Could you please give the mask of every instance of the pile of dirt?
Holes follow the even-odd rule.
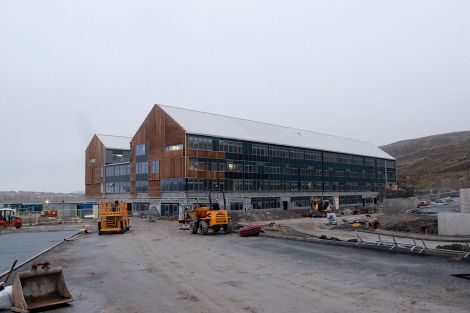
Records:
[[[436,247],[439,249],[451,250],[458,251],[470,251],[470,249],[468,246],[461,244],[457,244],[453,243],[455,244],[445,245],[440,245]]]
[[[437,218],[434,217],[424,216],[425,217],[404,215],[403,216],[383,217],[379,219],[380,224],[380,228],[385,230],[403,232],[409,233],[430,234],[438,234],[438,227]]]
[[[310,211],[308,210],[297,210],[293,211],[270,211],[272,212],[264,211],[240,212],[231,212],[231,216],[233,221],[239,223],[249,223],[263,221],[281,220],[302,218],[306,214]]]

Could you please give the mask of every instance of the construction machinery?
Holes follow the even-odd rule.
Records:
[[[57,218],[58,216],[58,211],[55,209],[51,209],[53,210],[46,210],[42,211],[40,216],[42,217]]]
[[[231,233],[232,229],[231,222],[226,205],[225,193],[219,189],[214,189],[209,192],[209,205],[194,208],[185,212],[191,217],[190,227],[193,234],[197,234],[198,232],[203,235],[208,234],[210,228],[216,233],[222,228],[226,234]],[[213,193],[220,193],[223,197],[223,207],[221,208],[218,199],[213,198]]]
[[[18,229],[22,227],[23,222],[21,218],[20,218],[16,216],[15,217],[16,211],[15,209],[7,208],[1,208],[0,211],[0,228],[14,227]]]
[[[318,197],[312,197],[310,201],[311,206],[310,211],[310,217],[326,217],[328,212],[329,214],[331,211],[331,207],[329,203],[329,201],[325,200],[326,201],[322,201],[322,199]]]
[[[68,287],[62,267],[49,267],[49,261],[41,263],[33,263],[31,271],[24,271],[17,273],[12,286],[12,298],[15,309],[15,312],[29,312],[29,310],[40,310],[48,307],[60,305],[73,301],[73,297]]]
[[[123,201],[105,202],[103,201],[99,203],[98,231],[99,236],[104,233],[124,233],[129,230],[129,220],[127,206],[127,202]]]

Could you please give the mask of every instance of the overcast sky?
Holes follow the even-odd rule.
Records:
[[[300,128],[363,140],[381,145],[400,140],[453,131],[470,130],[470,1],[441,0],[403,1],[316,0],[176,1],[137,0],[127,1],[36,1],[0,0],[0,190],[22,190],[68,192],[84,190],[84,151],[94,133],[132,136],[155,103],[170,105]]]

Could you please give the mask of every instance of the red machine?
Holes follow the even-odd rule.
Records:
[[[22,227],[22,219],[14,215],[16,212],[16,210],[8,208],[1,208],[0,211],[0,229],[3,228],[11,227],[20,228]]]

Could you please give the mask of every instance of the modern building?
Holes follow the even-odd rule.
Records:
[[[112,189],[110,176],[104,174],[104,179],[90,173],[86,177],[96,177],[87,187],[87,195],[128,197],[134,207],[146,208],[155,205],[162,215],[171,215],[175,213],[179,205],[197,198],[204,199],[210,189],[223,189],[226,193],[231,210],[296,209],[309,207],[310,197],[317,196],[328,199],[338,208],[373,205],[380,201],[380,193],[388,186],[396,183],[396,162],[394,158],[370,143],[298,129],[162,105],[155,105],[130,141],[130,172],[119,176],[122,184],[127,176],[130,183],[123,189]],[[116,165],[103,160],[97,154],[93,155],[87,151],[87,174],[93,167],[92,162],[103,162],[105,168]],[[103,141],[103,147],[94,150],[107,151],[105,140],[95,137],[90,144],[98,145],[94,141]]]
[[[85,196],[92,198],[102,198],[117,193],[124,194],[126,193],[130,195],[130,137],[95,134],[87,147],[85,154]]]

